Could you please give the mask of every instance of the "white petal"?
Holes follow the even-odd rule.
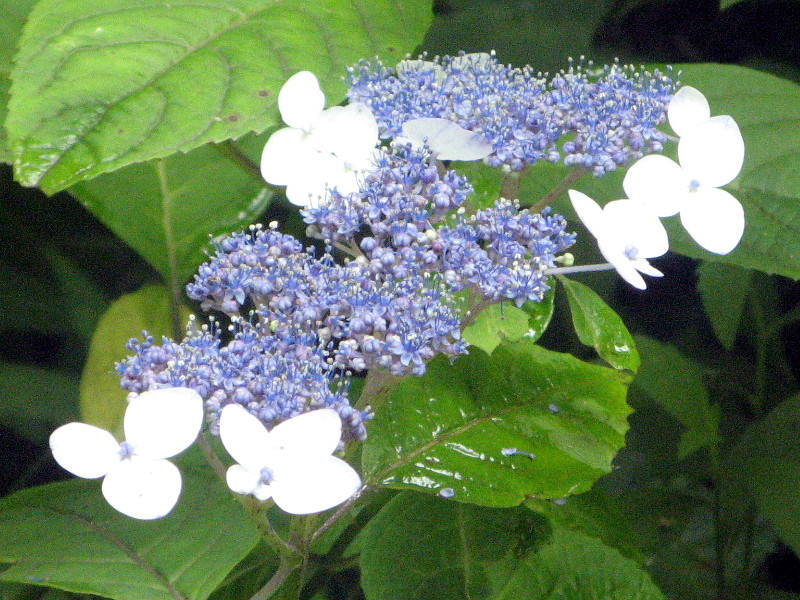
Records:
[[[621,252],[609,252],[603,248],[602,244],[598,243],[602,253],[606,260],[613,265],[621,277],[631,285],[642,290],[646,289],[646,283],[635,267],[633,262]]]
[[[573,207],[584,226],[597,238],[601,237],[604,230],[603,225],[604,221],[603,210],[595,201],[583,193],[576,190],[567,190]]]
[[[655,215],[662,217],[672,216],[679,211],[682,199],[688,192],[689,182],[680,165],[663,155],[648,155],[634,163],[627,172],[623,181],[623,188],[628,198],[648,203]]]
[[[372,151],[379,142],[378,133],[378,125],[370,108],[362,103],[354,103],[343,107],[333,107],[323,112],[313,125],[311,140],[317,150],[334,154],[346,163],[361,164],[368,158],[372,156]]]
[[[634,267],[640,272],[650,276],[657,277],[661,277],[665,274],[659,270],[654,267],[645,259],[637,259],[632,261],[631,261]]]
[[[299,129],[286,127],[277,131],[270,136],[262,152],[260,167],[262,176],[267,182],[276,185],[288,185],[293,181],[303,177],[308,169],[307,164],[308,157],[316,152],[308,139],[308,134]]]
[[[703,186],[721,187],[732,181],[740,172],[744,158],[744,142],[737,124],[730,116],[723,115],[710,118],[679,140],[678,153],[680,163],[689,178],[695,179]]]
[[[310,460],[296,461],[287,466],[287,469],[276,472],[271,487],[274,501],[283,510],[291,514],[309,514],[323,511],[338,505],[350,498],[361,486],[360,477],[352,467],[338,457],[324,456]]]
[[[668,109],[668,118],[670,125],[678,136],[683,136],[690,132],[693,128],[710,118],[710,109],[708,101],[702,93],[691,86],[682,86],[675,94],[671,100]]]
[[[736,198],[726,191],[714,188],[702,188],[693,194],[691,199],[681,211],[681,221],[686,230],[699,245],[710,251],[721,255],[728,254],[737,246],[743,234],[745,223],[744,212],[741,205]]]
[[[402,129],[402,136],[410,140],[415,147],[420,147],[426,144],[443,160],[455,160],[468,161],[479,160],[491,154],[493,147],[478,134],[464,129],[456,123],[447,119],[435,118],[420,118],[410,120],[404,123]]]
[[[90,479],[101,477],[107,474],[110,469],[121,460],[120,445],[108,431],[87,424],[74,422],[66,424],[56,429],[50,436],[50,447],[54,457],[61,467],[79,477]]]
[[[102,493],[111,506],[120,512],[133,518],[146,520],[160,518],[169,513],[175,505],[181,492],[182,483],[180,473],[175,465],[166,460],[132,456],[123,460],[110,471],[103,481]]]
[[[325,102],[325,97],[314,74],[308,71],[302,71],[295,74],[286,81],[281,89],[278,99],[279,110],[284,121],[288,126],[308,130],[323,110]]]
[[[203,419],[203,400],[197,392],[189,388],[176,387],[148,391],[141,394],[129,403],[124,418],[124,428],[127,442],[133,446],[136,455],[154,458],[168,458],[181,452],[193,443],[202,427]]]
[[[250,471],[238,464],[230,466],[226,474],[226,480],[229,487],[232,491],[241,494],[254,494],[260,485],[260,473]]]
[[[329,455],[335,451],[340,441],[342,428],[341,419],[338,413],[331,409],[317,409],[292,418],[279,424],[270,431],[270,442],[277,453],[287,451],[293,454],[316,456]]]
[[[303,207],[318,207],[326,201],[329,189],[336,187],[343,193],[347,193],[358,190],[358,187],[355,174],[346,168],[345,163],[333,155],[314,152],[313,155],[308,155],[304,163],[305,169],[302,176],[292,180],[287,186],[286,191],[287,199],[294,204]]]
[[[227,451],[235,461],[239,463],[247,470],[253,473],[260,473],[262,467],[268,463],[270,451],[269,435],[266,428],[260,420],[239,404],[229,404],[222,409],[219,424],[220,438]]]
[[[658,257],[666,253],[669,247],[667,233],[659,218],[651,212],[645,203],[632,200],[616,200],[608,203],[603,209],[605,220],[605,231],[603,239],[615,244],[624,252],[630,247],[636,248],[636,257],[641,259]]]

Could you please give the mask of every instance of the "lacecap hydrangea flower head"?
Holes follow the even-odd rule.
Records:
[[[104,477],[103,491],[112,506],[137,518],[156,518],[170,512],[180,492],[180,473],[167,459],[193,442],[205,417],[210,434],[219,435],[234,462],[227,471],[228,487],[296,514],[319,512],[343,503],[361,489],[360,475],[335,453],[367,437],[371,408],[350,405],[350,380],[377,371],[396,376],[425,374],[428,362],[439,353],[454,357],[469,352],[461,332],[466,320],[490,304],[509,301],[518,306],[543,299],[575,239],[562,216],[522,208],[517,199],[500,198],[490,207],[467,211],[471,183],[443,160],[481,160],[506,172],[523,169],[539,160],[558,161],[600,176],[641,158],[625,189],[632,197],[600,206],[576,189],[568,193],[578,214],[597,239],[603,256],[630,284],[644,289],[643,275],[662,275],[648,260],[667,252],[668,242],[659,218],[677,212],[693,222],[689,199],[719,198],[718,187],[734,176],[734,151],[700,169],[697,151],[737,139],[728,120],[698,113],[691,91],[671,102],[674,86],[670,76],[614,65],[600,69],[580,64],[547,79],[527,68],[516,69],[500,64],[492,53],[405,61],[394,68],[363,62],[350,70],[350,105],[328,108],[315,76],[307,71],[292,75],[279,94],[279,110],[287,126],[271,135],[262,153],[262,171],[268,182],[285,186],[288,199],[299,205],[310,236],[324,241],[322,251],[278,230],[278,224],[257,225],[214,242],[214,250],[186,290],[203,310],[222,313],[201,325],[192,317],[183,340],[132,339],[127,346],[132,355],[116,365],[122,386],[133,395],[125,427],[127,440],[119,445],[109,433],[73,423],[53,433],[52,450],[63,466],[79,476]],[[657,127],[667,120],[668,105],[679,141],[681,182],[678,200],[654,193],[648,168],[659,174],[654,155],[668,139]]]

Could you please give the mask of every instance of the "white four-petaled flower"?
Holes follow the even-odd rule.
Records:
[[[272,498],[278,507],[291,514],[309,514],[323,511],[340,504],[355,494],[361,485],[360,477],[353,468],[344,461],[332,455],[341,441],[341,418],[333,409],[321,409],[302,414],[279,424],[269,431],[258,419],[237,403],[223,407],[220,418],[220,437],[227,451],[239,463],[228,468],[227,483],[234,492],[252,495],[261,500]]]
[[[628,198],[646,203],[658,217],[668,217],[679,213],[682,224],[695,241],[707,250],[719,254],[727,254],[735,248],[743,234],[745,222],[744,212],[738,200],[728,192],[719,188],[731,182],[740,172],[744,158],[744,142],[738,127],[732,117],[725,115],[711,117],[706,99],[698,90],[686,87],[675,94],[669,109],[670,124],[679,135],[678,150],[679,164],[661,155],[646,156],[631,166],[623,180],[623,187]]]
[[[288,126],[275,132],[266,143],[261,158],[261,173],[266,181],[275,185],[285,185],[287,198],[298,206],[317,206],[328,190],[334,188],[344,194],[358,191],[360,174],[371,167],[378,138],[378,125],[369,107],[361,103],[355,103],[342,107],[334,107],[324,110],[325,97],[316,78],[311,72],[301,71],[289,78],[283,86],[278,97],[279,110],[284,121]]]
[[[646,284],[640,273],[652,276],[663,276],[661,272],[650,265],[647,259],[657,257],[666,253],[668,249],[668,240],[666,231],[657,216],[653,214],[643,202],[631,200],[619,200],[610,202],[602,208],[593,200],[579,191],[569,190],[569,196],[576,213],[590,232],[596,237],[600,251],[605,258],[627,282],[639,289],[646,289]]]
[[[164,516],[172,510],[181,492],[182,482],[180,473],[175,465],[165,460],[185,450],[196,439],[203,422],[203,401],[198,393],[188,388],[169,388],[144,392],[129,403],[124,416],[125,441],[119,444],[108,431],[88,424],[75,422],[58,427],[50,436],[50,445],[54,458],[63,468],[79,477],[90,479],[103,477],[102,493],[111,506],[125,515],[139,519],[156,519]]]

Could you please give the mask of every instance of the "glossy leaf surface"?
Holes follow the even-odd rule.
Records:
[[[515,506],[527,497],[556,498],[587,490],[598,477],[611,469],[611,459],[624,442],[629,408],[625,400],[627,378],[620,372],[580,361],[570,355],[551,352],[525,340],[499,346],[490,357],[477,350],[457,360],[452,370],[445,360],[433,360],[425,377],[408,379],[392,392],[388,401],[378,407],[363,452],[363,474],[365,483],[440,492],[451,488],[456,500],[491,506]],[[508,453],[513,448],[523,452]]]

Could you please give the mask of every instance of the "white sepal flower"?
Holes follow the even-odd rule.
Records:
[[[646,284],[640,273],[652,276],[663,276],[661,272],[650,265],[647,259],[657,257],[666,253],[668,249],[668,239],[666,231],[660,221],[644,203],[631,200],[619,200],[610,202],[602,208],[588,196],[576,190],[569,190],[569,196],[576,213],[587,228],[597,239],[599,249],[604,257],[628,283],[639,289],[646,289]]]
[[[426,144],[436,155],[440,160],[452,160],[469,161],[480,160],[491,154],[493,147],[478,134],[463,128],[455,122],[446,119],[425,117],[407,121],[403,124],[401,136],[395,141],[401,143],[410,142],[414,148],[419,148]]]
[[[711,117],[709,103],[703,94],[698,90],[690,86],[683,86],[673,95],[668,107],[668,122],[678,136],[683,136],[691,132],[694,128],[707,120]]]
[[[108,431],[83,423],[69,423],[58,428],[50,435],[50,445],[54,458],[63,468],[79,477],[91,479],[103,477],[102,493],[112,507],[130,517],[147,520],[163,517],[170,512],[176,503],[182,487],[181,475],[176,467],[166,459],[180,453],[193,443],[201,429],[203,418],[203,401],[198,393],[188,388],[169,388],[144,392],[129,403],[124,418],[125,441],[119,444]]]
[[[342,107],[334,107],[324,110],[325,97],[314,74],[302,70],[288,79],[279,93],[278,103],[281,116],[289,127],[278,130],[267,141],[261,156],[261,172],[265,180],[272,184],[286,186],[286,195],[291,202],[300,206],[318,205],[328,189],[336,188],[343,194],[358,191],[360,174],[371,167],[378,138],[378,125],[369,107],[361,103],[355,103]]]
[[[681,222],[694,240],[709,251],[719,254],[727,254],[734,249],[742,237],[745,221],[742,206],[731,194],[718,188],[730,182],[738,175],[744,161],[744,142],[738,127],[732,117],[723,115],[709,118],[693,127],[681,137],[678,146],[679,164],[666,157],[658,155],[646,156],[632,165],[626,174],[623,185],[626,195],[631,199],[646,202],[658,216],[665,217],[680,213]]]
[[[292,514],[309,514],[323,511],[342,503],[352,496],[361,486],[360,477],[353,468],[344,461],[332,455],[341,440],[341,419],[333,409],[321,409],[308,412],[283,422],[268,431],[260,421],[240,405],[230,404],[223,408],[220,418],[220,437],[227,451],[238,464],[231,466],[227,473],[227,483],[234,492],[251,495],[262,501],[272,498],[281,509]]]

